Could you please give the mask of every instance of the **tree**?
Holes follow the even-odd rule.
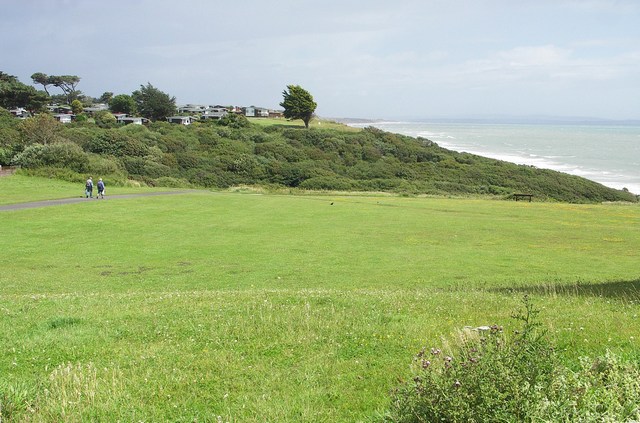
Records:
[[[154,121],[159,120],[164,120],[175,113],[176,109],[175,101],[175,97],[171,97],[167,94],[154,87],[148,82],[146,86],[141,85],[139,90],[133,91],[132,96],[136,105],[137,110],[140,114],[142,116]]]
[[[18,81],[17,77],[5,73],[1,71],[0,72],[0,82],[16,82]]]
[[[66,97],[66,102],[70,105],[72,101],[78,97],[78,92],[76,88],[81,78],[75,75],[48,75],[40,72],[36,72],[31,77],[34,83],[43,85],[45,92],[49,95],[47,88],[47,86],[52,85],[62,90]]]
[[[47,113],[41,113],[37,115],[26,119],[21,122],[19,129],[25,144],[39,144],[46,145],[55,141],[62,130],[62,124],[50,115]]]
[[[93,117],[95,122],[99,127],[104,128],[110,128],[116,125],[117,121],[114,115],[104,109],[103,111],[99,111],[94,113]]]
[[[309,123],[313,116],[317,105],[310,93],[298,85],[288,85],[286,90],[283,91],[284,101],[279,105],[284,108],[284,117],[290,120],[298,119],[302,119],[307,129],[309,127]]]
[[[35,84],[39,84],[43,85],[43,87],[46,93],[50,96],[50,94],[48,91],[47,86],[52,85],[52,82],[50,81],[50,77],[46,74],[39,72],[37,72],[33,74],[32,73],[31,77],[34,83]]]
[[[69,104],[77,97],[76,86],[80,81],[80,77],[73,75],[62,75],[60,76],[52,76],[53,80],[53,85],[61,89],[65,94],[67,98],[67,104],[71,105]]]
[[[13,109],[18,107],[22,107],[32,112],[43,110],[49,100],[49,96],[45,92],[37,91],[34,87],[26,85],[20,82],[16,77],[0,71],[0,107],[8,109]]]
[[[83,105],[81,101],[77,99],[76,99],[71,102],[71,106],[73,114],[78,115],[82,113],[83,111]]]
[[[121,94],[113,97],[108,102],[111,112],[116,113],[125,113],[131,115],[136,112],[136,103],[131,95]]]
[[[111,100],[113,98],[114,94],[113,92],[105,92],[99,97],[98,102],[101,103],[108,104]]]

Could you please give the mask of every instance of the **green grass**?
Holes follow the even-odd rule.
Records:
[[[121,199],[0,213],[4,247],[0,259],[0,400],[10,421],[114,421],[237,421],[365,421],[385,408],[398,378],[408,376],[412,356],[424,345],[439,346],[440,338],[466,325],[507,324],[524,291],[530,293],[567,360],[610,349],[638,357],[640,209],[633,205],[579,205],[379,196],[295,196],[200,192],[187,195]],[[67,187],[53,187],[49,195],[65,196]]]
[[[9,177],[0,177],[0,205],[65,198],[84,197],[84,184],[72,183],[55,179],[27,176],[16,174]],[[106,191],[109,195],[130,194],[143,192],[162,191],[171,191],[171,188],[127,187],[107,186]],[[97,188],[94,188],[94,194],[97,193]],[[94,183],[98,182],[96,177]]]
[[[295,120],[290,120],[283,118],[247,118],[252,123],[261,126],[281,126],[300,127],[304,127],[304,123],[301,119]],[[310,121],[309,126],[311,128],[326,129],[338,129],[342,131],[362,131],[358,128],[353,128],[343,124],[328,120],[315,118]]]

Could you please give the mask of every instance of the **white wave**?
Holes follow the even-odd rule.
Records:
[[[603,136],[616,137],[616,128],[599,135],[596,144],[602,151],[597,153],[602,159],[599,163],[583,153],[583,135],[590,135],[583,127],[578,128],[581,133],[575,134],[575,127],[547,126],[538,126],[486,125],[482,126],[461,124],[445,125],[411,122],[381,122],[368,124],[361,126],[374,126],[380,129],[405,135],[430,139],[443,148],[459,152],[463,152],[513,163],[558,171],[592,180],[612,188],[619,189],[626,188],[633,193],[640,194],[640,174],[634,170],[637,166],[629,166],[629,159],[635,159],[635,152],[623,157],[622,163],[619,157],[610,157],[611,144],[601,142]],[[626,170],[614,171],[610,169],[598,169],[593,167],[601,165],[617,167],[621,166]],[[558,144],[548,143],[550,139],[557,140]],[[561,144],[562,139],[574,144]],[[580,139],[580,143],[575,143],[576,136]],[[561,134],[560,138],[556,138],[555,134]],[[634,138],[627,138],[627,143]]]

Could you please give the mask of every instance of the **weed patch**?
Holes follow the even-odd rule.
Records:
[[[557,421],[635,421],[640,419],[640,368],[636,363],[626,362],[608,350],[605,355],[594,360],[584,357],[578,370],[574,371],[563,365],[546,331],[537,320],[538,312],[526,295],[523,301],[524,308],[511,316],[522,325],[508,337],[499,325],[461,331],[451,343],[441,348],[423,348],[413,360],[414,376],[394,391],[390,409],[380,420],[386,422],[487,422],[491,421],[514,422]]]

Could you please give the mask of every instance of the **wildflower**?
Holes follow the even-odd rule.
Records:
[[[432,355],[436,355],[440,354],[441,350],[436,348],[431,348],[431,353]]]
[[[457,379],[454,383],[454,385],[452,385],[456,388],[458,388],[462,385],[461,384]]]
[[[430,365],[432,363],[428,360],[422,360],[422,367],[423,369],[427,369]]]

